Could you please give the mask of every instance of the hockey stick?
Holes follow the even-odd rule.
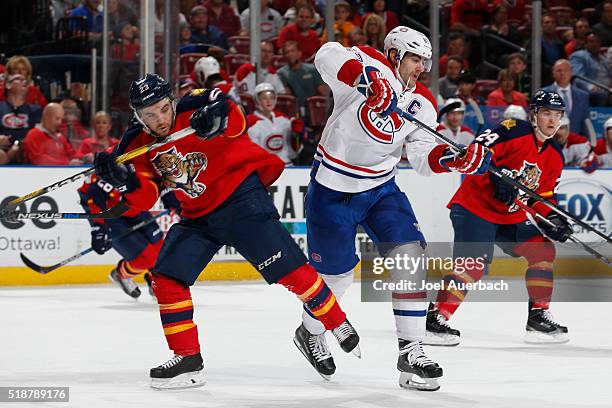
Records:
[[[572,235],[567,238],[575,243],[579,245],[587,252],[603,262],[604,263],[609,266],[612,266],[612,262],[609,258],[602,254],[597,251],[582,241]],[[522,209],[529,215],[542,221],[550,226],[556,227],[556,225],[530,207],[526,205],[517,199],[513,202],[517,205]]]
[[[57,213],[45,211],[26,213],[21,213],[13,211],[0,211],[0,219],[11,221],[15,221],[33,219],[106,219],[117,218],[126,212],[130,207],[125,203],[120,203],[115,206],[105,211],[98,213],[81,213],[63,212]]]
[[[93,247],[90,247],[56,264],[48,266],[44,266],[38,265],[25,256],[22,252],[20,256],[25,265],[36,272],[42,274],[46,274],[79,258],[93,251]],[[158,218],[167,214],[169,214],[170,210],[166,210],[149,219],[141,221],[128,229],[121,234],[114,238],[114,240],[120,239],[149,224]]]
[[[92,167],[74,175],[28,194],[14,199],[5,204],[0,210],[0,215],[11,208],[15,207],[19,204],[50,192],[70,183],[80,180],[94,173],[95,169]],[[120,164],[153,150],[162,147],[167,144],[183,138],[195,132],[191,127],[187,127],[170,135],[161,141],[157,142],[152,142],[117,157],[116,162]],[[81,218],[79,217],[71,217],[74,218]]]
[[[583,221],[576,218],[571,214],[545,199],[535,192],[514,179],[504,174],[495,167],[491,165],[487,171],[500,178],[505,182],[520,190],[527,195],[537,201],[543,204],[560,215],[589,231],[594,233],[603,238],[607,243],[612,244],[612,239],[601,232],[595,229]],[[466,148],[461,146],[428,126],[408,113],[396,107],[395,112],[402,117],[433,136],[447,144],[457,153],[466,154]]]

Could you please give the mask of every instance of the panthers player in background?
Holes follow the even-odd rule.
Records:
[[[111,272],[109,276],[112,281],[116,282],[127,295],[136,299],[142,294],[133,278],[143,273],[151,295],[154,296],[151,286],[151,276],[149,271],[154,265],[163,241],[163,234],[156,222],[152,222],[121,238],[116,238],[135,225],[153,217],[148,211],[136,211],[131,209],[122,216],[114,219],[100,219],[90,220],[91,227],[91,244],[94,251],[101,255],[113,247],[122,257],[118,264]],[[121,193],[110,184],[93,174],[85,180],[83,184],[78,190],[81,205],[87,212],[96,213],[104,211],[117,205],[121,200]],[[178,204],[171,194],[167,194],[162,197],[165,207],[179,211]]]
[[[273,85],[264,81],[256,86],[254,93],[256,104],[256,108],[255,112],[247,116],[248,130],[248,134],[251,140],[263,148],[270,153],[276,155],[288,165],[297,157],[296,148],[304,131],[304,122],[296,118],[289,118],[281,112],[275,111],[276,103],[276,91]]]
[[[555,256],[555,247],[551,240],[563,242],[567,240],[572,230],[566,220],[543,204],[531,199],[496,176],[491,174],[483,176],[467,176],[449,203],[450,215],[454,231],[453,258],[484,258],[484,262],[474,262],[475,266],[461,273],[453,273],[444,278],[446,282],[454,281],[458,283],[479,281],[491,262],[495,243],[511,256],[525,258],[528,263],[525,278],[529,297],[525,341],[529,343],[563,343],[569,340],[567,328],[557,323],[549,311],[549,306],[553,289],[553,263]],[[486,131],[475,139],[475,143],[491,148],[493,152],[493,163],[505,173],[551,202],[556,203],[555,191],[563,166],[563,151],[553,138],[559,127],[564,113],[564,102],[556,92],[539,90],[531,100],[529,121],[506,119],[495,128]],[[450,327],[448,321],[465,298],[467,291],[448,288],[439,292],[435,305],[430,305],[427,321],[427,344],[448,345],[459,345],[460,332]],[[516,200],[522,203],[548,219],[552,224],[530,219]]]
[[[285,168],[282,160],[257,146],[245,135],[246,119],[241,110],[218,89],[194,90],[176,102],[173,97],[169,83],[157,75],[148,74],[132,83],[130,90],[130,103],[139,122],[127,130],[114,154],[100,153],[95,158],[96,171],[103,179],[122,191],[127,204],[139,210],[149,210],[164,190],[172,190],[181,204],[181,220],[170,228],[152,272],[154,289],[159,305],[163,330],[170,349],[174,351],[175,356],[165,363],[151,370],[152,387],[162,389],[200,386],[204,384],[203,365],[190,290],[197,278],[222,245],[233,246],[258,270],[269,284],[278,283],[297,295],[310,311],[334,334],[344,351],[358,353],[359,336],[349,322],[332,292],[307,262],[306,257],[279,220],[280,216],[265,188],[274,182]],[[116,156],[155,141],[162,142],[169,135],[190,126],[195,132],[131,160],[128,166],[115,163]]]
[[[486,171],[491,153],[482,145],[470,145],[464,157],[454,153],[446,145],[437,143],[433,136],[404,119],[395,111],[396,106],[435,129],[437,112],[435,100],[429,91],[417,80],[420,74],[430,69],[432,50],[428,38],[420,32],[401,26],[392,30],[384,40],[384,54],[368,46],[347,48],[336,42],[325,43],[316,54],[315,65],[334,94],[334,109],[325,126],[316,154],[306,198],[306,218],[310,261],[337,296],[341,296],[353,282],[353,271],[359,260],[356,254],[355,237],[358,225],[362,226],[378,247],[380,255],[390,257],[422,257],[426,243],[408,199],[395,182],[396,168],[405,145],[409,161],[420,175],[453,171],[469,174]],[[400,387],[436,390],[440,387],[436,380],[442,376],[442,369],[425,355],[421,341],[424,336],[427,307],[425,291],[393,291],[391,295],[399,347],[397,367],[400,372]],[[303,323],[296,331],[294,342],[310,361],[314,361],[318,371],[330,375],[335,372],[335,364],[326,343],[323,325],[306,309],[303,314]],[[394,280],[412,280],[418,289],[426,276],[424,268],[416,272],[397,269],[389,270]]]

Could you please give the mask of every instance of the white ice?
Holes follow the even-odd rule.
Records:
[[[70,403],[4,404],[9,406],[90,407],[216,407],[359,408],[404,407],[417,408],[518,407],[557,408],[612,407],[612,354],[611,303],[557,303],[551,308],[557,320],[569,327],[571,340],[569,344],[553,346],[533,346],[522,343],[527,305],[520,303],[465,303],[457,313],[452,324],[463,332],[462,345],[452,348],[426,347],[429,355],[445,369],[440,391],[430,393],[402,390],[397,385],[398,373],[396,369],[397,349],[390,303],[361,303],[358,284],[351,288],[342,303],[361,336],[362,360],[343,353],[332,338],[328,336],[338,369],[331,382],[324,382],[292,344],[293,332],[299,323],[300,305],[284,288],[260,283],[196,285],[192,290],[205,363],[207,383],[203,388],[180,391],[155,391],[149,388],[148,369],[165,361],[171,356],[162,333],[156,304],[144,290],[140,301],[133,302],[117,288],[109,285],[42,288],[4,288],[0,290],[0,386],[70,386]]]

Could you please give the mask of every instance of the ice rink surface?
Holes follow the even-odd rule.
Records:
[[[407,407],[411,408],[524,407],[584,408],[612,406],[612,329],[609,323],[612,307],[610,303],[556,303],[551,310],[559,322],[568,326],[571,338],[569,344],[553,346],[533,346],[522,343],[526,315],[526,303],[465,303],[457,312],[452,325],[462,331],[462,345],[450,348],[426,347],[428,354],[445,369],[440,390],[432,393],[403,390],[397,386],[397,347],[390,303],[361,303],[358,283],[350,289],[342,303],[351,321],[361,335],[362,360],[343,353],[333,338],[328,337],[338,369],[331,382],[322,380],[292,343],[293,332],[299,323],[300,303],[281,286],[269,287],[262,283],[236,284],[217,284],[196,285],[192,290],[203,351],[207,384],[202,388],[179,391],[156,391],[149,388],[148,370],[171,357],[162,334],[156,303],[144,289],[139,302],[132,301],[116,287],[108,285],[41,288],[0,288],[0,386],[70,386],[70,403],[0,404],[11,407],[157,407],[350,408]]]

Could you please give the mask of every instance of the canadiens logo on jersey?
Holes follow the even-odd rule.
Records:
[[[539,181],[542,171],[538,168],[537,164],[531,163],[525,161],[521,169],[514,178],[526,187],[534,191],[539,187]],[[521,191],[516,199],[526,204],[528,197],[526,194]],[[520,209],[519,205],[514,204],[509,207],[509,212],[514,212]]]
[[[11,113],[3,116],[1,120],[3,127],[10,129],[20,129],[28,127],[29,117],[27,114],[20,113],[14,114],[16,113]]]
[[[381,117],[364,104],[366,102],[362,102],[358,109],[358,121],[365,132],[373,139],[378,142],[386,144],[392,144],[394,139],[394,135],[401,129],[405,122],[400,118],[398,114],[394,112],[390,115],[386,117]]]
[[[266,140],[266,147],[271,151],[277,152],[278,151],[282,150],[284,146],[284,137],[281,135],[276,134],[274,135],[270,135]]]
[[[174,146],[170,149],[156,154],[152,161],[153,164],[162,177],[164,186],[171,189],[178,189],[182,190],[191,197],[196,197],[202,194],[207,187],[203,184],[195,181],[201,171],[207,167],[208,162],[204,153],[198,152],[191,152],[183,156]]]

